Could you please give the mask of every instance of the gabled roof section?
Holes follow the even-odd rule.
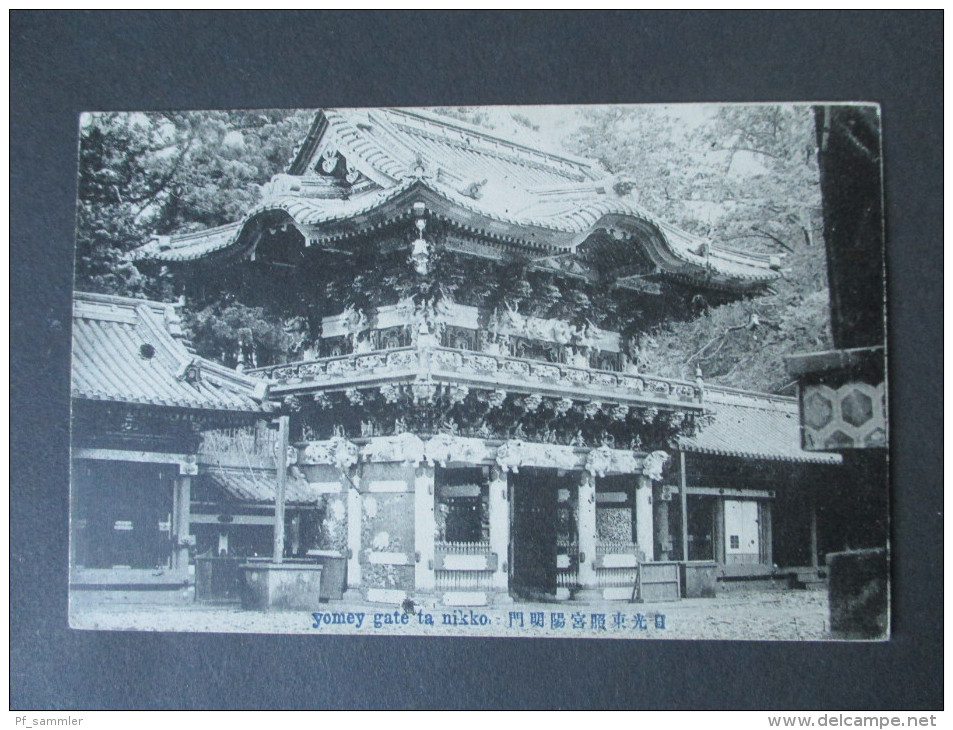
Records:
[[[404,109],[321,110],[286,175],[277,175],[263,190],[263,200],[239,222],[202,232],[158,238],[134,252],[133,258],[170,262],[195,260],[219,252],[252,251],[263,230],[278,220],[294,225],[300,231],[307,246],[337,243],[410,216],[412,203],[425,202],[429,212],[474,237],[498,243],[523,255],[575,254],[579,245],[601,231],[648,256],[660,275],[688,280],[705,287],[741,292],[756,290],[779,277],[778,262],[769,256],[735,252],[670,225],[639,206],[624,184],[589,160],[547,152],[429,112]]]
[[[332,147],[349,159],[365,163],[357,166],[366,173],[368,165],[376,174],[397,182],[419,176],[418,167],[433,175],[468,183],[493,177],[508,179],[515,186],[523,188],[571,184],[600,179],[606,175],[593,161],[545,151],[536,146],[500,137],[487,130],[441,115],[418,109],[330,109],[319,111],[308,137],[288,169],[290,174],[301,175],[318,163],[324,149]]]
[[[702,426],[694,436],[678,438],[678,447],[683,451],[762,460],[832,464],[842,464],[840,455],[806,451],[801,448],[800,424],[797,399],[706,385],[704,397],[705,408],[712,418],[709,423]]]
[[[78,399],[221,411],[259,412],[269,410],[263,402],[268,388],[265,383],[195,355],[186,345],[180,319],[171,304],[106,295],[76,292],[74,296],[72,364],[72,396]]]
[[[268,505],[276,503],[277,479],[275,471],[255,468],[230,468],[214,467],[207,470],[208,477],[233,500],[244,503]],[[313,504],[322,502],[323,494],[320,488],[309,483],[297,469],[291,469],[285,484],[285,499],[288,504]]]

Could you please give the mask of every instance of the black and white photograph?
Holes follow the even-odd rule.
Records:
[[[10,329],[9,650],[11,727],[72,724],[107,730],[130,719],[207,726],[213,710],[282,711],[281,724],[314,726],[314,710],[639,710],[620,723],[653,724],[647,711],[729,713],[732,726],[933,726],[943,706],[943,11],[194,10],[10,11],[9,191]]]
[[[72,320],[69,554],[69,626],[83,630],[636,640],[879,641],[890,639],[888,443],[881,110],[877,103],[803,103],[355,108],[86,112],[79,117],[76,249]]]

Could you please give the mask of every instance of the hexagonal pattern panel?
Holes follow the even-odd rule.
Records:
[[[850,391],[841,401],[841,406],[842,416],[844,420],[854,426],[860,426],[870,420],[873,416],[873,403],[870,397],[855,388]]]
[[[815,429],[820,429],[827,425],[831,420],[833,416],[833,407],[831,401],[818,392],[815,392],[804,399],[804,422]]]
[[[832,449],[845,448],[849,448],[854,446],[854,441],[852,437],[838,430],[833,432],[825,441],[825,446]]]
[[[887,428],[884,384],[874,385],[854,381],[837,388],[820,385],[803,386],[801,401],[802,447],[810,451],[838,451],[846,449],[884,447],[887,442]]]

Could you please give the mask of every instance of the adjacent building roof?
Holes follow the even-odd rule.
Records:
[[[420,110],[396,109],[352,109],[319,111],[310,132],[285,175],[278,175],[263,190],[263,201],[238,222],[202,232],[160,237],[137,250],[135,258],[162,261],[189,261],[227,250],[252,251],[265,228],[281,222],[296,226],[308,246],[334,243],[409,216],[414,202],[424,202],[431,212],[464,232],[541,257],[574,253],[593,233],[604,232],[632,246],[652,261],[661,275],[690,279],[705,286],[741,291],[753,290],[780,276],[770,257],[733,251],[670,225],[639,206],[628,184],[608,174],[593,161],[549,152],[502,138],[473,126]],[[328,173],[344,169],[345,189],[328,184]]]
[[[76,292],[74,296],[72,366],[72,396],[79,399],[222,411],[258,412],[267,409],[262,405],[268,387],[262,382],[195,355],[187,346],[179,317],[171,304],[106,295]]]
[[[230,497],[238,501],[249,503],[264,504],[274,503],[277,491],[276,475],[274,471],[250,468],[213,468],[208,471],[208,476]],[[318,488],[311,485],[300,473],[293,469],[289,473],[285,487],[286,502],[290,504],[313,504],[321,501],[322,493]]]
[[[842,463],[839,455],[804,451],[801,446],[799,413],[797,399],[711,386],[706,386],[704,399],[706,411],[710,414],[710,422],[700,428],[694,436],[679,438],[678,445],[683,451],[754,459],[837,464]]]

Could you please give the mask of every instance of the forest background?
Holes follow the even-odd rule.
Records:
[[[640,205],[676,226],[736,250],[781,255],[783,276],[762,295],[698,310],[688,319],[661,324],[643,339],[642,357],[647,371],[668,377],[693,378],[699,371],[707,382],[772,392],[792,392],[783,357],[831,347],[826,266],[813,111],[806,105],[759,105],[755,106],[658,106],[441,108],[433,111],[491,129],[505,137],[598,160],[607,171],[633,181]],[[127,253],[158,235],[199,230],[236,221],[261,198],[260,186],[285,169],[314,118],[308,110],[245,110],[171,113],[101,113],[82,115],[80,133],[75,289],[172,301],[177,295],[176,281],[167,270],[144,274],[129,259]],[[197,353],[215,358],[222,342],[251,337],[264,348],[281,349],[288,334],[281,318],[234,300],[193,308],[185,301],[185,321]]]

